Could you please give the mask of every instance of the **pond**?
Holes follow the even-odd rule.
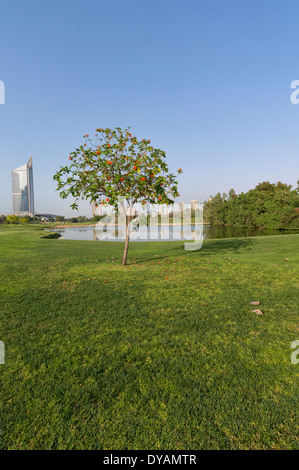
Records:
[[[294,233],[298,233],[298,231],[268,230],[262,229],[233,227],[202,225],[171,225],[169,226],[152,226],[148,227],[144,226],[136,227],[130,234],[131,241],[152,241],[175,240],[210,239],[223,238],[246,237],[256,236],[279,235]],[[75,227],[69,227],[58,229],[51,229],[51,231],[55,231],[60,233],[63,239],[74,240],[114,241],[125,240],[125,226],[120,226],[99,224],[95,226]]]

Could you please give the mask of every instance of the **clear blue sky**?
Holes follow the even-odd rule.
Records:
[[[12,212],[10,170],[25,163],[33,155],[36,210],[71,216],[70,202],[60,200],[52,176],[74,148],[80,144],[85,133],[92,133],[96,127],[132,126],[133,131],[139,138],[150,138],[154,146],[165,149],[171,169],[183,168],[184,172],[180,179],[181,200],[188,202],[192,199],[204,200],[213,194],[234,188],[237,192],[246,191],[262,181],[281,181],[294,185],[299,178],[299,107],[290,103],[290,83],[299,78],[299,0],[52,0],[48,2],[37,0],[11,0],[0,4],[0,80],[4,81],[6,89],[6,104],[0,106],[0,213]],[[81,203],[79,214],[91,215],[89,204]]]

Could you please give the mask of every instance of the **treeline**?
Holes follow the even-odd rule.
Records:
[[[34,220],[35,219],[29,216],[17,216],[13,214],[9,215],[6,215],[8,216],[2,215],[0,217],[0,224],[7,225],[12,224],[10,225],[25,224],[31,223],[38,222],[38,219]]]
[[[94,223],[100,220],[101,216],[96,216],[89,218],[85,216],[80,216],[76,217],[66,218],[62,216],[51,217],[47,216],[30,217],[29,215],[19,216],[14,214],[6,215],[0,215],[0,224],[5,225],[33,224],[38,224],[42,222],[57,222],[86,223],[91,222],[89,223]]]
[[[218,194],[204,203],[204,221],[212,225],[223,225],[245,227],[265,228],[272,229],[299,229],[299,179],[297,189],[292,189],[291,185],[284,184],[280,182],[274,184],[267,182],[260,183],[253,189],[245,193],[237,195],[232,188],[228,194]]]

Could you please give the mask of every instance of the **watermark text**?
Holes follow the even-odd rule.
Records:
[[[0,105],[3,104],[5,104],[5,86],[4,82],[0,80]]]
[[[0,364],[5,364],[5,346],[3,341],[0,341]]]
[[[296,340],[291,343],[291,349],[295,349],[295,351],[291,353],[291,363],[295,365],[299,363],[299,340]],[[296,349],[294,348],[298,348]]]

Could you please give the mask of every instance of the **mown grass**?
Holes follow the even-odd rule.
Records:
[[[298,386],[299,366],[290,362],[290,343],[299,338],[298,323],[298,287],[299,235],[217,240],[206,241],[199,252],[185,252],[182,242],[158,242],[132,243],[129,252],[129,266],[120,266],[123,244],[114,242],[93,242],[43,239],[45,232],[35,227],[0,228],[0,340],[4,341],[6,349],[6,365],[0,365],[1,392],[0,448],[7,449],[298,449]],[[260,300],[263,317],[252,313],[251,300]]]

